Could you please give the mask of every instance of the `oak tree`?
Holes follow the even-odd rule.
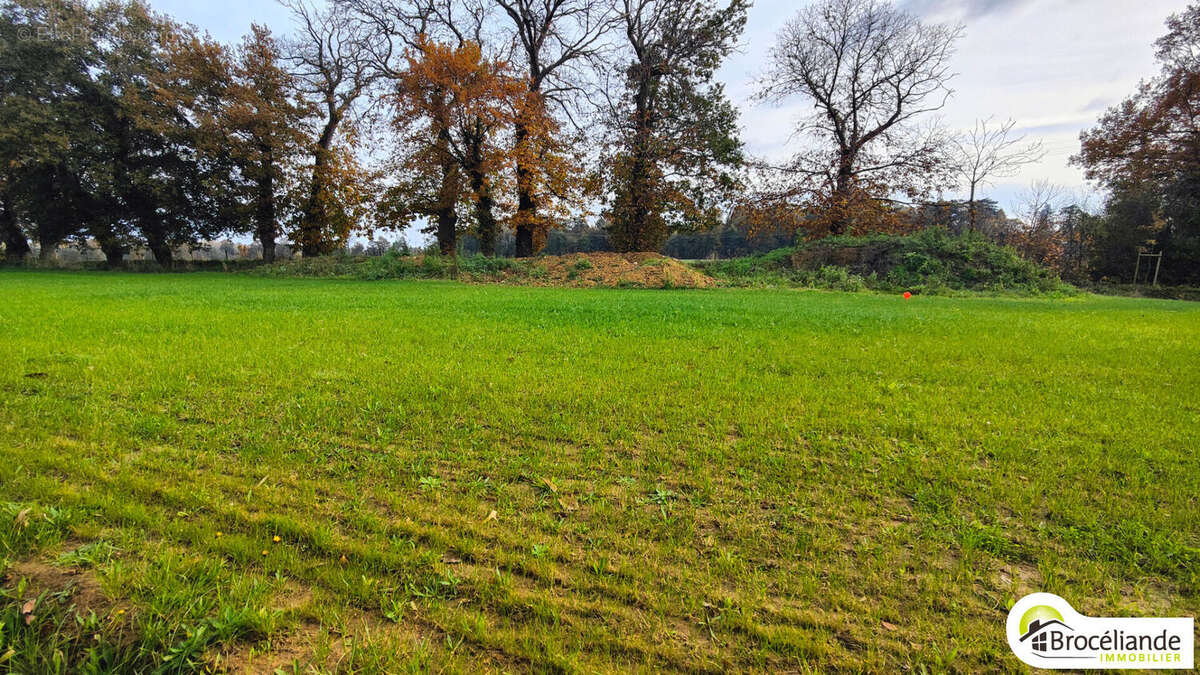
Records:
[[[264,263],[273,263],[281,224],[295,209],[294,199],[303,156],[309,150],[307,122],[313,108],[300,98],[297,78],[286,69],[281,45],[265,27],[254,25],[238,49],[220,119],[221,135],[236,166],[238,179],[234,187],[239,221],[251,223],[251,229],[262,246]]]
[[[101,40],[103,65],[96,77],[100,92],[96,107],[101,117],[106,172],[103,180],[107,222],[97,238],[103,240],[126,228],[136,233],[139,244],[146,246],[160,265],[171,267],[175,248],[195,247],[227,228],[223,206],[225,180],[229,171],[227,154],[213,148],[210,128],[201,123],[222,101],[228,84],[224,49],[204,36],[151,11],[143,2],[109,2],[97,8],[108,31]]]
[[[62,242],[81,235],[98,214],[88,189],[87,169],[96,165],[94,149],[97,143],[93,104],[96,96],[91,74],[101,66],[93,15],[84,3],[46,0],[13,0],[0,6],[0,231],[8,261],[18,262],[31,252],[29,237],[38,242],[42,259],[49,259]]]
[[[614,246],[621,251],[658,251],[672,228],[711,225],[717,221],[721,204],[734,193],[743,160],[742,146],[737,137],[737,114],[713,76],[724,58],[733,50],[746,21],[747,0],[732,0],[723,8],[705,0],[623,0],[621,16],[629,56],[621,96],[609,107],[613,149],[606,164],[612,195],[609,232]]]
[[[759,96],[767,101],[784,102],[798,96],[812,103],[814,112],[798,121],[798,132],[813,143],[784,165],[769,167],[781,185],[771,188],[778,199],[805,207],[828,233],[839,234],[858,229],[871,228],[888,219],[893,194],[917,198],[946,183],[945,137],[935,126],[920,124],[923,117],[944,107],[950,95],[950,61],[962,27],[926,23],[887,0],[822,0],[805,8],[780,31]]]
[[[517,258],[530,256],[539,248],[553,219],[565,215],[558,207],[569,206],[581,196],[580,161],[568,151],[562,117],[577,123],[588,94],[590,71],[600,66],[602,41],[619,23],[620,16],[611,3],[603,0],[489,0],[500,7],[509,22],[508,32],[517,47],[514,61],[520,61],[528,91],[520,114],[514,119],[513,136],[517,177],[517,209],[513,219]]]
[[[302,89],[317,105],[319,118],[310,147],[311,161],[307,174],[308,182],[293,239],[299,244],[304,255],[328,254],[344,245],[352,228],[359,226],[361,213],[368,207],[370,188],[370,173],[359,161],[359,148],[353,144],[359,137],[357,107],[382,76],[370,44],[373,34],[370,27],[357,19],[347,4],[337,3],[327,8],[314,7],[308,0],[285,0],[299,26],[298,36],[288,45],[289,56]]]
[[[395,90],[391,96],[395,128],[402,139],[396,170],[402,179],[388,192],[386,217],[405,220],[407,216],[429,216],[442,253],[452,256],[456,250],[460,205],[470,205],[479,230],[481,245],[495,247],[496,219],[494,214],[496,183],[512,162],[512,155],[497,138],[496,131],[511,126],[526,93],[505,62],[485,57],[478,43],[465,39],[458,47],[421,37],[406,56],[408,66],[395,78]]]

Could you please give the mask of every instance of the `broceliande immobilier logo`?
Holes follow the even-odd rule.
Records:
[[[1194,620],[1190,618],[1141,618],[1089,617],[1079,614],[1061,597],[1047,593],[1034,593],[1019,600],[1011,609],[1007,621],[1007,637],[1014,654],[1027,665],[1047,669],[1192,669],[1194,664],[1193,629]]]

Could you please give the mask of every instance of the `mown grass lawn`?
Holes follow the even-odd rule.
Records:
[[[0,276],[0,567],[9,568],[0,605],[0,670],[53,668],[56,649],[69,671],[89,657],[105,667],[188,671],[196,667],[392,672],[405,669],[611,671],[615,670],[1019,670],[1003,638],[1006,606],[1033,589],[1056,592],[1090,615],[1197,615],[1200,603],[1200,304],[1084,296],[1066,299],[949,298],[783,291],[660,291],[549,289],[425,282],[301,281],[212,274],[163,275],[4,272]],[[26,605],[58,571],[76,587]]]

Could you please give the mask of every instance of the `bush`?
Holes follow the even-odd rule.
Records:
[[[859,291],[867,289],[865,281],[860,275],[850,273],[844,267],[824,266],[817,271],[816,279],[819,286],[834,290],[851,291]]]
[[[952,235],[943,230],[930,229],[911,236],[871,235],[860,237],[837,236],[806,243],[800,246],[780,249],[761,255],[725,261],[698,263],[701,268],[727,285],[742,286],[782,285],[853,290],[864,288],[888,291],[938,292],[948,290],[975,290],[1039,294],[1072,291],[1054,272],[1022,258],[1013,249],[996,245],[980,234]]]

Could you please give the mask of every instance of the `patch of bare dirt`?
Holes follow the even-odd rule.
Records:
[[[545,256],[532,262],[533,272],[526,282],[538,285],[588,287],[698,288],[708,288],[715,285],[715,280],[706,274],[679,261],[656,253],[578,253],[559,256]]]
[[[25,598],[34,599],[45,593],[69,593],[71,602],[75,607],[78,614],[85,615],[91,610],[100,616],[111,607],[111,603],[105,596],[96,580],[85,572],[77,568],[63,568],[36,561],[14,562],[0,580],[6,585],[15,585],[19,579],[26,579],[28,583],[25,593]]]
[[[341,672],[346,669],[355,644],[378,642],[407,654],[426,648],[437,652],[447,637],[434,623],[423,619],[415,604],[400,623],[387,620],[377,612],[350,608],[343,609],[341,619],[333,623],[325,623],[313,617],[308,617],[297,625],[259,641],[243,641],[230,644],[207,655],[207,665],[214,672],[237,674],[266,674],[292,671],[293,665],[298,665],[307,672]],[[301,588],[289,590],[279,606],[291,606],[302,600],[312,602],[312,593]]]
[[[316,621],[307,622],[295,630],[258,643],[239,642],[228,646],[225,650],[209,656],[209,666],[216,672],[245,674],[254,673],[273,673],[284,671],[296,664],[332,669],[345,658],[346,650],[341,640],[323,639],[321,627]],[[322,658],[317,655],[317,645],[323,643],[327,646]]]

